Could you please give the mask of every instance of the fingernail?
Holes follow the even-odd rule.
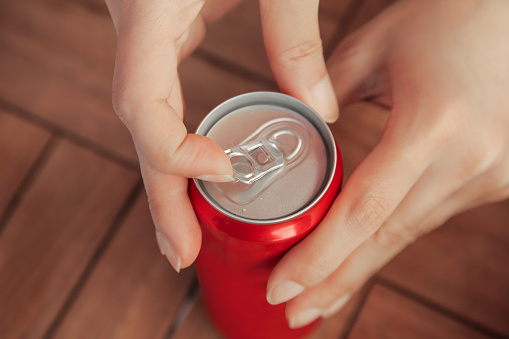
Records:
[[[220,182],[230,182],[235,180],[233,176],[229,175],[200,175],[202,176],[197,176],[196,179],[203,180],[203,181]]]
[[[307,325],[311,323],[323,315],[323,310],[316,308],[310,308],[303,311],[302,311],[294,317],[289,320],[289,327],[293,329],[299,328]]]
[[[173,247],[166,238],[161,233],[156,231],[156,237],[158,245],[162,255],[166,256],[166,257],[172,266],[176,271],[178,273],[180,272],[181,264],[181,259],[176,253]]]
[[[331,316],[336,313],[345,306],[348,301],[350,300],[351,296],[352,295],[346,294],[345,294],[334,302],[323,314],[323,317],[326,318]]]
[[[339,113],[339,109],[335,93],[332,86],[329,75],[327,73],[320,81],[313,86],[311,90],[312,100],[312,105],[315,110],[322,116],[327,123],[333,123],[337,120]]]
[[[305,288],[303,286],[292,281],[285,281],[276,286],[269,291],[267,295],[267,300],[270,304],[275,305],[283,303],[288,301],[303,292]]]

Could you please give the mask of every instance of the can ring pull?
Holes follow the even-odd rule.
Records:
[[[246,184],[251,184],[258,180],[268,173],[282,169],[284,165],[284,156],[275,143],[265,139],[256,139],[245,144],[233,147],[225,151],[231,161],[235,177],[242,182]]]
[[[268,180],[260,180],[265,183],[257,186],[267,186],[288,170],[295,165],[305,156],[306,148],[307,133],[303,125],[295,119],[289,118],[281,118],[272,120],[263,125],[256,131],[238,145],[224,151],[231,161],[235,178],[239,181],[245,184],[251,185],[266,175]]]
[[[305,158],[308,151],[309,135],[304,125],[294,118],[283,117],[268,121],[237,145],[224,151],[230,159],[236,181],[227,183],[214,183],[227,199],[237,204],[246,204],[258,197],[270,186],[296,166]]]

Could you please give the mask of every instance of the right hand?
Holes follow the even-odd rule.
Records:
[[[113,86],[113,100],[115,111],[130,131],[135,145],[154,223],[159,247],[177,271],[192,264],[198,254],[201,243],[201,232],[187,193],[187,178],[194,177],[210,181],[233,181],[232,167],[223,150],[208,138],[188,133],[183,123],[183,107],[181,90],[177,69],[179,62],[196,48],[204,36],[206,24],[216,20],[237,4],[241,0],[215,0],[201,1],[177,0],[106,0],[117,34],[117,50]],[[282,91],[294,96],[310,104],[329,121],[334,121],[338,115],[337,103],[324,63],[318,26],[318,1],[301,0],[289,2],[282,0],[260,0],[264,37],[270,63]]]

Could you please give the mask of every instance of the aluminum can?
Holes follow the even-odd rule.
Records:
[[[208,136],[224,149],[232,164],[236,181],[232,183],[213,183],[190,179],[189,195],[202,230],[202,246],[196,262],[196,267],[206,311],[218,329],[228,339],[279,339],[304,337],[316,326],[317,322],[297,330],[289,329],[285,314],[285,304],[271,305],[266,300],[267,282],[272,270],[285,253],[308,234],[321,221],[339,192],[343,175],[342,160],[335,141],[326,123],[311,108],[295,98],[283,94],[271,92],[255,92],[241,95],[224,102],[209,113],[197,129],[197,134]]]

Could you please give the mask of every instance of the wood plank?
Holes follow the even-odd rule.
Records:
[[[393,291],[383,286],[375,285],[348,337],[352,339],[360,338],[364,339],[377,338],[487,338],[486,336],[467,327],[428,308]]]
[[[40,154],[50,139],[51,135],[48,131],[42,129],[1,110],[0,111],[0,216],[2,216],[9,202],[34,164]]]
[[[264,76],[269,79],[273,78],[266,55],[263,40],[258,1],[254,0],[247,0],[242,2],[229,13],[208,28],[206,38],[198,49],[212,54],[233,65],[240,66],[250,71]],[[320,29],[324,47],[326,48],[339,23],[337,20],[329,15],[324,15],[320,12]]]
[[[447,309],[462,315],[484,326],[509,336],[509,271],[506,266],[509,261],[509,200],[499,203],[486,206],[464,213],[452,219],[444,226],[422,238],[410,246],[381,271],[381,276],[392,281],[405,288],[414,292]]]
[[[239,75],[220,67],[209,61],[198,57],[191,57],[182,63],[179,69],[181,76],[181,81],[185,105],[185,122],[190,132],[194,132],[200,122],[206,114],[219,104],[232,97],[241,94],[254,91],[272,91],[277,90],[277,86],[257,81],[247,76]]]
[[[325,339],[340,338],[347,331],[356,312],[362,305],[363,300],[362,296],[366,293],[364,287],[361,291],[353,295],[350,301],[338,312],[327,319],[324,319],[316,331],[309,336],[309,339]]]
[[[320,2],[320,10],[327,12],[338,20],[344,19],[345,15],[348,15],[347,10],[350,5],[352,1],[352,0],[322,0]],[[353,0],[354,1],[362,1],[360,0]]]
[[[62,1],[5,1],[0,3],[0,69],[2,75],[0,83],[0,98],[30,112],[60,128],[68,130],[86,139],[90,139],[101,146],[133,162],[137,160],[130,135],[113,111],[111,101],[111,87],[115,50],[115,34],[111,20],[106,16],[89,11],[79,5]]]
[[[375,146],[379,142],[389,115],[388,110],[372,103],[366,102],[359,102],[343,109],[337,122],[330,126],[332,132],[337,142],[343,158],[344,172],[345,180],[349,177],[353,171]]]
[[[53,338],[112,338],[164,338],[195,274],[194,269],[187,269],[177,274],[158,250],[152,221],[148,207],[146,194],[142,194],[138,198],[135,205],[97,266],[56,332]]]
[[[0,328],[0,338],[39,338],[43,336],[86,267],[139,178],[138,174],[123,168],[92,153],[66,141],[57,143],[51,155],[29,189],[0,236]]]
[[[65,1],[76,3],[93,12],[101,14],[107,17],[110,17],[110,14],[105,2],[101,0],[67,0]]]
[[[99,145],[133,161],[136,157],[129,133],[113,112],[111,105],[111,80],[113,67],[115,38],[110,19],[101,14],[97,14],[86,9],[80,5],[55,1],[52,6],[45,2],[37,2],[28,6],[16,2],[0,5],[0,12],[5,14],[0,16],[0,57],[2,61],[0,68],[4,81],[0,81],[0,97],[49,121],[59,127],[91,140]],[[188,115],[194,116],[195,107],[201,113],[200,117],[220,102],[234,95],[253,90],[275,90],[275,86],[260,83],[246,75],[237,76],[207,61],[196,61],[197,57],[192,57],[183,63],[180,69]],[[12,17],[24,17],[22,22],[10,19]],[[82,29],[68,29],[71,24]],[[26,14],[24,6],[30,8]],[[57,32],[66,31],[64,35]]]
[[[186,339],[190,338],[211,339],[219,339],[224,338],[214,326],[205,311],[201,294],[199,294],[196,298],[189,312],[184,319],[184,320],[177,329],[172,339]]]

